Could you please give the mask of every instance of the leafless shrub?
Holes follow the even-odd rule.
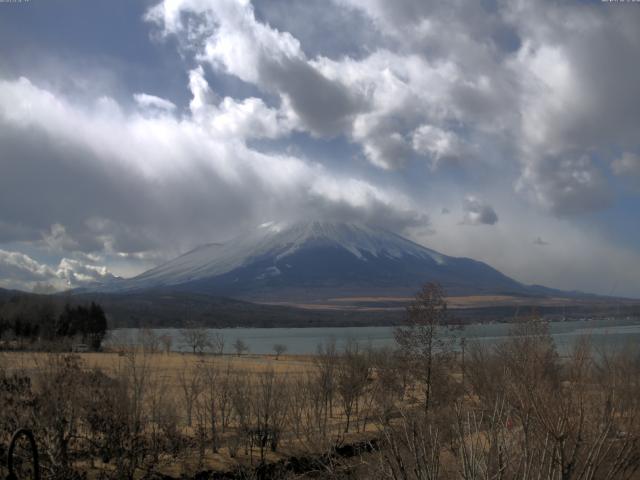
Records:
[[[148,328],[144,328],[138,331],[137,344],[141,346],[141,347],[145,353],[149,354],[158,353],[160,346],[160,340],[153,330]]]
[[[192,427],[193,413],[194,406],[203,389],[202,369],[200,368],[193,369],[186,359],[178,373],[178,382],[185,411],[186,417],[186,422],[188,427]]]
[[[273,346],[273,350],[276,356],[276,360],[278,360],[280,356],[280,355],[284,354],[287,350],[287,346],[283,344],[276,344]]]
[[[206,329],[192,325],[188,328],[182,329],[180,333],[183,343],[187,345],[191,349],[193,354],[202,354],[208,348],[212,347],[212,342],[209,333]]]
[[[172,335],[164,334],[159,337],[159,341],[162,347],[163,352],[167,354],[169,354],[171,351],[173,343],[173,339]]]
[[[285,395],[286,393],[285,381],[272,370],[269,370],[260,374],[256,385],[252,387],[251,404],[253,420],[250,427],[252,438],[252,442],[257,444],[260,454],[260,461],[264,463],[264,455],[267,447],[275,452],[285,424],[286,417],[288,413],[289,403]]]
[[[212,352],[216,355],[222,355],[224,351],[225,343],[224,334],[217,332],[211,336],[211,344]]]
[[[348,433],[353,413],[358,416],[358,410],[361,398],[368,384],[370,372],[370,364],[368,359],[364,354],[360,352],[357,342],[349,342],[345,350],[338,363],[337,370],[337,391],[341,400],[343,412],[346,418],[344,432]]]
[[[249,347],[242,339],[238,338],[233,344],[233,348],[237,355],[240,356],[244,353],[248,352],[249,351]]]
[[[319,400],[324,403],[322,410],[324,417],[322,430],[325,431],[329,418],[333,416],[333,404],[336,391],[336,371],[338,360],[338,355],[335,340],[331,339],[324,345],[318,345],[315,363],[317,371],[317,375],[309,378],[316,378],[318,393],[320,396]]]
[[[386,425],[381,429],[382,443],[379,457],[381,477],[397,480],[435,480],[440,478],[441,466],[441,444],[438,429],[427,421],[423,412],[403,412],[399,424],[395,426]]]
[[[374,381],[372,392],[372,396],[375,404],[378,410],[377,417],[382,424],[387,425],[391,419],[398,404],[404,396],[405,384],[403,377],[404,372],[403,363],[398,357],[395,351],[388,348],[377,350],[373,350],[369,357],[373,371]]]

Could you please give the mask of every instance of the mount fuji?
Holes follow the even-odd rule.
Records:
[[[316,221],[288,224],[267,223],[247,234],[226,243],[204,245],[133,278],[95,288],[104,292],[133,292],[154,289],[210,294],[259,301],[293,301],[352,296],[378,296],[411,295],[425,282],[435,281],[440,283],[449,295],[501,294],[506,295],[544,295],[555,291],[544,287],[528,286],[512,279],[486,264],[469,258],[458,258],[444,255],[387,230],[363,224]]]

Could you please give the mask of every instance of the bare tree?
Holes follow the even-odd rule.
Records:
[[[167,376],[153,375],[148,384],[148,392],[146,400],[146,408],[148,420],[145,431],[148,439],[151,454],[149,460],[149,466],[151,467],[159,462],[160,456],[164,449],[168,431],[170,431],[176,422],[175,406],[173,404],[171,397],[166,394],[169,387]]]
[[[173,342],[173,337],[170,335],[166,334],[159,336],[160,345],[161,343],[164,353],[169,354],[171,351],[172,346]]]
[[[203,328],[193,327],[181,330],[181,335],[183,342],[191,348],[193,353],[202,354],[206,349],[212,345],[211,339],[207,330]]]
[[[345,433],[348,433],[352,415],[355,411],[357,415],[360,397],[362,396],[367,385],[370,371],[370,366],[367,359],[359,350],[357,342],[349,342],[338,364],[337,373],[337,391],[342,401],[343,410],[346,418]]]
[[[146,441],[145,428],[148,422],[148,415],[147,404],[150,386],[154,379],[154,375],[150,365],[150,356],[144,352],[140,354],[134,350],[126,352],[124,365],[118,366],[117,377],[123,382],[125,390],[125,396],[121,405],[122,411],[117,414],[125,417],[126,430],[115,435],[119,446],[116,456],[116,462],[117,470],[121,472],[124,478],[133,478],[136,471],[143,462],[146,451]]]
[[[211,437],[211,445],[213,452],[217,453],[219,446],[219,435],[220,425],[222,420],[221,415],[220,386],[221,373],[217,365],[213,362],[202,362],[199,367],[203,385],[202,394],[200,400],[202,405],[201,409],[205,415],[204,420],[204,424],[210,433]]]
[[[249,347],[248,346],[242,339],[239,338],[234,342],[233,347],[237,355],[240,356],[244,353],[249,351]]]
[[[218,382],[216,389],[218,408],[220,416],[221,430],[223,434],[229,426],[231,420],[233,407],[232,405],[231,396],[232,378],[237,374],[231,367],[230,363],[227,364],[223,371],[220,373]]]
[[[187,417],[187,426],[191,427],[192,423],[194,405],[198,397],[202,391],[202,383],[201,370],[197,368],[192,368],[186,360],[185,360],[182,367],[178,373],[178,383],[181,391]]]
[[[381,448],[379,457],[381,478],[386,478],[396,480],[437,480],[444,477],[441,470],[442,464],[441,458],[442,440],[438,428],[431,423],[423,421],[426,417],[422,416],[417,418],[409,412],[401,411],[401,417],[398,426],[385,425],[381,431]],[[465,480],[472,480],[471,478],[461,477]]]
[[[397,328],[394,332],[395,339],[407,361],[412,372],[424,388],[424,412],[428,413],[432,402],[434,381],[436,375],[440,376],[438,384],[445,384],[442,370],[443,362],[451,350],[444,340],[440,329],[448,325],[447,305],[442,288],[436,283],[428,283],[416,294],[414,300],[407,309],[407,321],[406,326]]]
[[[275,374],[274,370],[269,370],[260,375],[257,383],[254,387],[251,397],[251,403],[254,421],[251,431],[253,441],[258,444],[260,455],[260,461],[264,463],[264,455],[267,447],[276,452],[287,414],[288,402],[284,394],[286,390],[284,380]]]
[[[251,403],[251,387],[247,372],[233,371],[229,378],[230,384],[230,395],[234,418],[236,426],[236,439],[244,441],[245,451],[248,455],[251,436],[251,422],[252,418]]]
[[[371,367],[375,373],[375,382],[373,390],[373,399],[378,408],[378,418],[383,425],[387,425],[390,420],[398,402],[403,398],[405,386],[403,376],[405,369],[396,352],[387,347],[383,349],[372,351],[369,357],[370,359]]]
[[[72,355],[63,355],[49,354],[45,363],[38,366],[37,386],[41,394],[38,420],[43,449],[53,472],[59,478],[72,477],[70,448],[72,439],[76,436],[79,426],[79,412],[77,398],[79,391],[79,380],[82,372],[79,358]]]
[[[338,356],[335,339],[333,338],[327,341],[325,345],[318,345],[317,354],[315,358],[315,363],[318,373],[317,378],[320,396],[320,400],[324,403],[324,425],[323,430],[325,430],[329,419],[333,414],[333,404],[336,388],[336,376],[335,374],[337,366]]]
[[[222,355],[224,352],[225,341],[224,336],[221,332],[215,332],[211,338],[211,346],[212,350],[215,355]]]
[[[147,328],[143,328],[138,331],[138,335],[137,342],[142,348],[145,353],[157,353],[159,349],[160,341],[158,337],[153,330]]]
[[[274,344],[273,349],[273,350],[276,355],[276,360],[278,360],[280,355],[284,354],[287,350],[287,346],[283,344]]]

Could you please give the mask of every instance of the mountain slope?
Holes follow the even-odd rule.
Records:
[[[439,281],[449,293],[457,295],[490,293],[513,294],[530,294],[527,287],[481,262],[466,258],[448,257],[386,230],[366,225],[315,221],[288,225],[266,224],[247,235],[226,243],[205,245],[131,279],[124,280],[104,289],[114,291],[132,291],[168,287],[179,290],[262,300],[281,300],[327,298],[333,296],[411,294],[422,284],[428,281]]]

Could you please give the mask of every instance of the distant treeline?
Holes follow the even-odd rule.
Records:
[[[14,342],[21,346],[38,342],[56,342],[67,339],[86,344],[95,351],[99,349],[107,331],[107,320],[104,310],[99,304],[92,302],[86,305],[79,304],[73,305],[69,302],[59,298],[30,295],[16,295],[0,301],[0,338],[5,342]]]

